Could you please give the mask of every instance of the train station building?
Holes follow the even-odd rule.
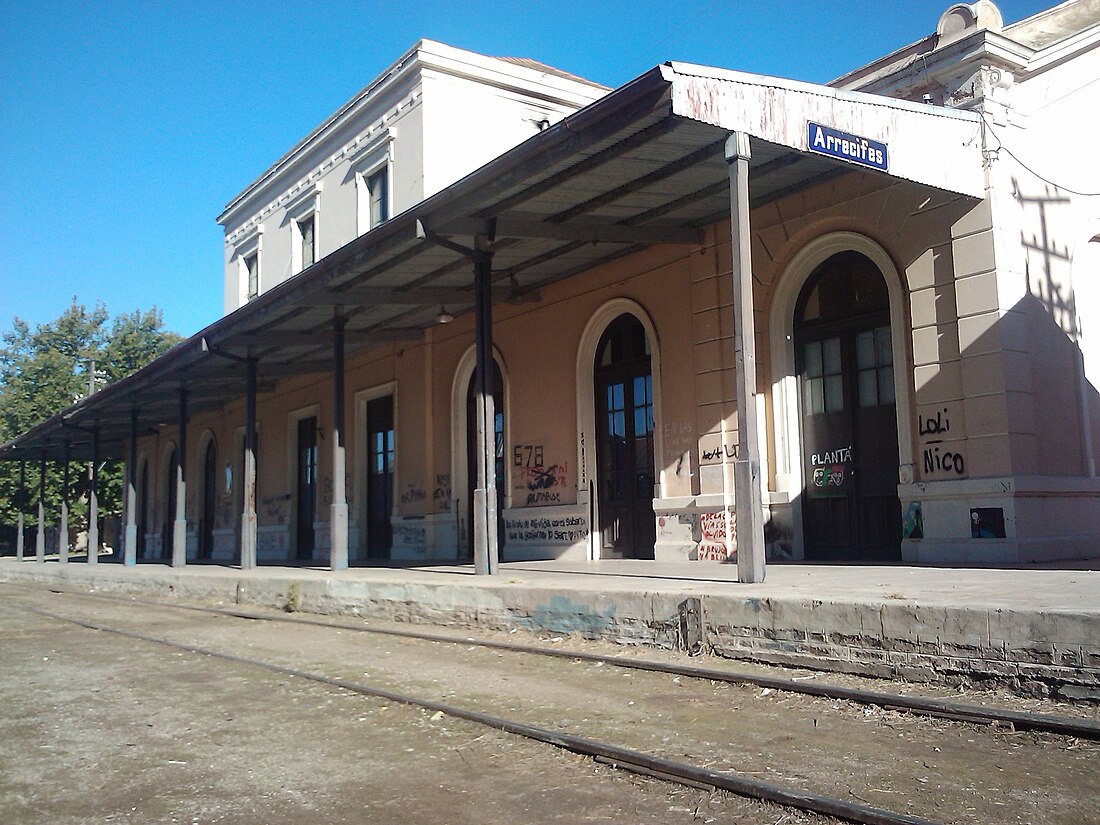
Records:
[[[120,541],[126,562],[328,565],[473,560],[484,573],[499,560],[645,558],[694,564],[737,563],[742,582],[759,580],[773,560],[992,565],[1085,558],[1100,548],[1100,333],[1100,170],[1085,131],[1100,108],[1100,2],[1073,0],[1009,25],[989,0],[948,7],[930,35],[824,86],[670,61],[613,90],[527,59],[486,57],[428,41],[418,43],[233,199],[223,210],[226,315],[152,363],[0,447],[0,459],[30,462],[119,458],[127,462],[128,487]]]

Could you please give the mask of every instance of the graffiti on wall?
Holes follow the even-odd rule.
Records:
[[[527,493],[525,505],[532,506],[561,503],[561,491],[568,484],[567,463],[552,465],[548,467],[522,467],[519,471],[519,479]]]
[[[427,494],[420,482],[411,482],[406,485],[404,490],[400,496],[400,504],[406,505],[423,502],[427,500]]]
[[[736,525],[733,513],[720,512],[711,513],[699,513],[696,526],[699,532],[696,559],[702,561],[729,562],[736,561]]]
[[[516,444],[513,448],[513,465],[516,467],[529,467],[536,466],[541,467],[544,463],[544,445],[540,444]]]
[[[810,471],[810,491],[812,495],[821,496],[827,496],[834,493],[840,493],[846,489],[846,482],[851,478],[850,467],[852,460],[852,445],[811,454]]]
[[[699,438],[698,445],[700,466],[706,466],[720,464],[726,461],[736,460],[738,453],[737,445],[728,441],[724,444],[721,433],[711,433]]]
[[[505,519],[506,541],[512,543],[562,544],[567,545],[586,540],[589,533],[586,520],[580,516],[562,516],[560,517],[537,517]]]
[[[425,526],[396,523],[392,524],[393,541],[396,546],[407,548],[422,548],[426,546],[427,542],[427,531]]]
[[[524,499],[523,506],[542,506],[562,503],[562,490],[569,484],[568,473],[568,464],[564,462],[547,465],[545,461],[545,448],[543,444],[515,444],[513,448],[513,489]]]
[[[935,410],[918,414],[918,438],[921,452],[923,477],[927,480],[961,478],[966,476],[966,460],[962,449],[963,443],[957,440],[947,443],[949,439],[958,439],[962,437],[962,433],[958,425],[952,433],[952,418],[954,414],[949,404]]]
[[[437,512],[444,512],[450,510],[452,493],[451,486],[451,476],[448,474],[437,474],[432,496],[434,508]]]
[[[284,522],[286,518],[287,507],[291,497],[291,493],[281,494],[282,495],[266,496],[260,500],[261,510],[270,522]]]
[[[683,421],[669,421],[662,425],[663,450],[670,461],[675,461],[674,469],[676,476],[691,475],[691,454],[696,446],[693,423]]]

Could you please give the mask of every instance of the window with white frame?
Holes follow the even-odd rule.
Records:
[[[390,218],[390,176],[388,158],[381,163],[356,173],[357,201],[357,228],[360,235],[376,227]]]
[[[290,200],[286,207],[287,211],[285,220],[291,231],[291,251],[290,274],[294,275],[316,263],[319,258],[319,218],[322,183],[318,181],[303,189]]]
[[[310,214],[294,221],[296,249],[295,272],[300,271],[307,268],[316,262],[316,217],[315,213]]]
[[[237,271],[238,307],[256,298],[262,292],[262,274],[263,224],[258,224],[247,231],[236,234],[231,241]]]

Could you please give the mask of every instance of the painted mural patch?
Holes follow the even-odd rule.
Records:
[[[809,490],[811,495],[823,497],[846,494],[850,486],[852,455],[852,445],[812,454],[810,465],[810,486]]]

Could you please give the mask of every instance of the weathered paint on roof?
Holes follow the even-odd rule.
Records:
[[[890,152],[889,175],[974,197],[984,196],[984,178],[981,153],[981,119],[976,113],[935,107],[812,84],[674,62],[662,67],[665,78],[672,83],[672,113],[804,152],[808,150],[806,124],[810,121],[887,144]]]

